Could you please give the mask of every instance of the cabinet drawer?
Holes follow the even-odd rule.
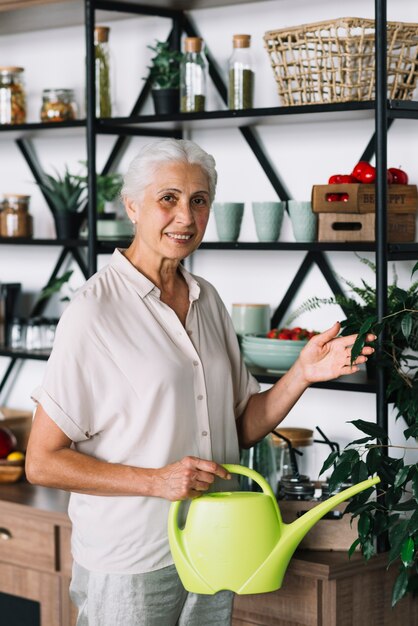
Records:
[[[0,512],[0,561],[23,566],[33,569],[55,572],[56,555],[55,542],[55,528],[53,523],[43,519]]]

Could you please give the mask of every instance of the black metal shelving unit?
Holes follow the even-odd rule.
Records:
[[[150,80],[146,81],[129,116],[101,119],[95,117],[94,29],[96,11],[121,12],[129,14],[159,16],[172,20],[172,30],[168,38],[173,47],[179,46],[182,29],[189,36],[199,34],[186,11],[202,5],[191,0],[173,4],[167,0],[156,3],[151,0],[125,2],[116,0],[85,0],[85,7],[87,110],[86,119],[54,124],[30,123],[19,126],[0,126],[0,133],[16,142],[37,181],[42,174],[32,142],[33,138],[48,132],[54,137],[71,134],[85,134],[87,143],[89,204],[87,208],[89,228],[87,240],[0,240],[0,244],[35,246],[57,246],[63,249],[52,276],[57,274],[67,254],[71,252],[86,277],[96,272],[98,255],[111,253],[115,246],[125,246],[128,240],[96,240],[96,137],[100,135],[114,135],[116,139],[103,170],[104,174],[115,168],[131,136],[180,137],[186,132],[201,128],[236,128],[253,152],[280,199],[290,199],[285,184],[277,175],[254,131],[254,126],[281,125],[295,116],[303,121],[343,120],[347,122],[375,117],[375,132],[359,158],[369,160],[376,152],[377,180],[376,242],[330,243],[306,243],[278,242],[265,244],[257,242],[236,242],[232,243],[204,241],[201,245],[200,250],[263,251],[305,251],[306,255],[284,298],[273,315],[272,324],[278,324],[312,264],[317,264],[334,293],[342,293],[325,253],[354,251],[376,253],[378,309],[380,317],[386,312],[387,260],[409,260],[418,258],[418,243],[404,244],[388,244],[386,238],[386,155],[387,133],[393,121],[399,118],[418,119],[418,102],[388,101],[386,95],[386,0],[375,0],[376,32],[376,100],[372,101],[280,107],[268,107],[242,111],[221,110],[187,114],[180,113],[168,116],[142,115],[141,109],[150,91]],[[355,382],[337,381],[315,385],[319,388],[374,392],[377,398],[377,422],[387,429],[387,405],[384,399],[385,381],[381,372],[375,384],[360,375]],[[226,87],[209,52],[210,75],[226,106]],[[14,364],[18,358],[48,358],[30,353],[12,353],[0,349],[0,356],[9,356]],[[266,372],[255,372],[260,382],[273,383],[279,376]],[[217,0],[215,4],[219,7],[231,4],[233,0]],[[4,379],[0,384],[0,392],[5,383]]]

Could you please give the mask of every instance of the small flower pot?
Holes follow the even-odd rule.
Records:
[[[179,112],[179,102],[180,96],[179,89],[153,89],[151,93],[153,98],[155,113],[157,115],[167,115]]]

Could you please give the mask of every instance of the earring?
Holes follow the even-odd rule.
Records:
[[[136,220],[134,219],[131,220],[133,224],[136,224]]]

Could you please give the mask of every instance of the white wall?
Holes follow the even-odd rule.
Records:
[[[320,116],[306,123],[303,118],[278,120],[277,124],[259,128],[259,135],[276,169],[295,199],[309,199],[312,184],[325,183],[331,173],[351,171],[372,135],[374,122],[369,114],[348,120],[343,112],[330,121]],[[372,0],[329,1],[280,0],[192,12],[192,16],[220,67],[225,69],[234,32],[252,33],[252,49],[256,70],[255,107],[278,105],[275,83],[262,37],[266,30],[344,16],[373,17],[374,4]],[[19,65],[24,66],[28,99],[28,121],[38,121],[42,88],[74,87],[82,113],[84,108],[84,30],[79,26],[0,37],[0,57],[3,65]],[[235,301],[269,302],[275,309],[305,254],[297,252],[267,252],[200,251],[193,259],[193,270],[215,283],[228,307]],[[251,201],[275,199],[274,191],[237,129],[204,129],[191,136],[216,157],[219,175],[217,201],[245,200],[246,208],[240,239],[249,241],[257,239],[251,213]],[[168,34],[170,22],[157,18],[133,18],[111,22],[110,42],[113,58],[116,113],[121,116],[128,114],[142,85],[151,53],[145,46]],[[332,439],[337,439],[343,445],[357,433],[346,421],[358,418],[375,420],[375,400],[373,394],[324,391],[309,389],[287,418],[287,425],[313,427],[318,423]],[[33,180],[30,172],[14,143],[6,134],[2,134],[0,146],[0,192],[30,193],[37,237],[54,236],[53,222],[49,211]],[[21,281],[26,292],[34,293],[43,286],[59,253],[58,249],[2,246],[0,250],[0,282]],[[86,154],[83,132],[55,135],[52,131],[33,140],[42,164],[48,172],[55,166],[60,171],[67,163],[72,171],[78,170]],[[415,157],[418,135],[418,125],[411,121],[397,120],[390,131],[388,166],[401,166],[409,172],[412,184],[418,181],[418,164]],[[43,363],[26,361],[6,399],[10,406],[31,408],[30,392],[42,379]],[[355,280],[361,275],[373,282],[374,277],[350,252],[328,254],[331,264],[339,275]],[[388,19],[418,22],[418,5],[408,0],[388,0]],[[343,315],[336,307],[329,307],[300,318],[301,325],[323,330]],[[331,295],[320,271],[312,270],[293,306],[313,295]],[[104,163],[114,140],[108,137],[100,137],[98,143],[98,168]],[[144,140],[134,138],[119,168],[123,171]],[[398,264],[401,285],[408,285],[412,261]],[[211,85],[207,109],[221,108],[220,100]],[[286,215],[280,239],[293,241],[290,223]],[[205,238],[212,241],[216,237],[212,215]],[[325,450],[318,450],[316,466],[320,465],[326,454]],[[0,377],[9,361],[0,357]],[[402,423],[392,435],[401,442]],[[81,275],[77,271],[72,286],[80,285]],[[107,263],[108,257],[101,257],[100,264]],[[149,102],[146,111],[153,110]]]

